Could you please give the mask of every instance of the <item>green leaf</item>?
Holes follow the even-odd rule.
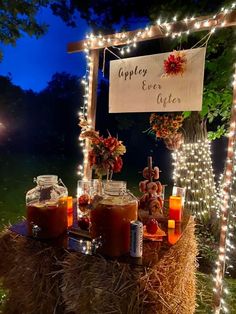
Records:
[[[183,115],[184,119],[188,118],[191,114],[191,111],[186,111],[182,113],[184,114]]]

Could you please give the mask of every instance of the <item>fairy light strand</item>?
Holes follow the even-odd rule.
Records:
[[[80,119],[82,119],[86,120],[88,124],[87,128],[92,128],[92,121],[90,116],[89,115],[89,107],[91,103],[91,84],[93,72],[93,62],[91,57],[89,53],[90,52],[87,48],[87,46],[84,50],[87,63],[86,73],[82,79],[81,82],[84,88],[83,103],[78,114]],[[78,169],[77,174],[83,178],[83,179],[87,178],[85,176],[85,170],[88,165],[88,155],[89,143],[88,139],[85,140],[79,137],[79,145],[81,146],[83,153],[83,163],[78,166]]]
[[[236,76],[234,73],[233,78],[233,86],[234,90],[233,97],[233,104],[231,114],[231,118],[229,131],[228,136],[228,150],[227,154],[226,167],[223,180],[221,195],[221,202],[220,206],[221,212],[221,228],[220,243],[218,255],[218,258],[216,262],[216,267],[214,281],[215,283],[213,291],[214,293],[214,302],[215,306],[214,311],[215,314],[219,314],[221,312],[228,313],[228,309],[225,302],[223,298],[224,292],[224,275],[226,270],[232,266],[229,262],[230,258],[228,253],[234,248],[232,241],[233,234],[231,230],[234,228],[232,223],[230,221],[230,217],[235,218],[235,196],[232,195],[232,186],[235,181],[235,172],[236,158],[235,154],[236,142]],[[235,65],[235,74],[236,72],[236,63]]]
[[[131,52],[133,48],[137,47],[137,43],[142,40],[147,40],[151,38],[158,30],[160,37],[180,38],[183,34],[188,36],[191,32],[195,32],[199,30],[206,29],[210,29],[211,34],[215,32],[217,28],[221,28],[226,26],[227,16],[233,12],[236,6],[236,3],[232,3],[230,6],[223,8],[216,14],[208,18],[203,19],[196,17],[186,17],[180,21],[177,20],[177,16],[175,16],[169,21],[158,18],[154,24],[147,26],[143,29],[127,33],[128,32],[115,33],[114,35],[104,36],[100,34],[95,36],[93,33],[87,35],[85,43],[88,49],[93,49],[101,47],[101,48],[115,46],[120,45],[124,45],[120,48],[121,56]],[[179,31],[175,31],[177,25],[183,29]]]
[[[97,45],[103,49],[105,45],[111,47],[116,45],[116,41],[122,42],[123,47],[116,48],[120,51],[120,56],[123,57],[137,47],[138,42],[151,38],[153,29],[158,28],[163,37],[167,37],[173,39],[180,39],[183,35],[188,36],[192,33],[205,28],[209,29],[210,34],[214,34],[217,28],[222,28],[226,26],[227,16],[234,11],[236,7],[236,3],[234,2],[229,6],[221,8],[220,12],[219,12],[213,16],[203,20],[193,17],[187,17],[182,21],[177,21],[176,14],[173,18],[171,22],[163,21],[159,18],[154,24],[136,32],[132,32],[132,36],[128,36],[127,33],[117,33],[113,36],[104,36],[100,35],[96,36],[92,33],[86,36],[86,40],[84,43],[84,50],[87,61],[87,70],[82,82],[85,91],[84,96],[84,102],[79,113],[79,117],[86,119],[88,118],[88,110],[91,99],[91,87],[92,89],[91,77],[93,70],[93,66],[89,52]],[[222,196],[224,200],[221,202],[222,224],[222,232],[225,233],[225,242],[230,243],[227,231],[227,219],[225,215],[229,208],[229,197],[231,190],[230,188],[232,180],[232,167],[229,166],[233,164],[232,158],[227,158],[227,164],[229,168]],[[225,263],[227,247],[228,245],[219,247],[219,256],[217,264],[215,280],[216,284],[214,288],[214,293],[219,295],[219,290],[221,297],[223,289],[223,280],[224,272],[220,274],[219,269],[222,268],[222,263]],[[201,192],[197,188],[193,188],[186,176],[185,180],[186,188],[191,189],[195,197],[188,205],[197,213],[197,208],[201,207],[202,202],[204,202],[203,198],[199,196]],[[79,143],[83,150],[84,158],[83,164],[78,166],[78,175],[85,179],[85,166],[87,166],[88,160],[88,143],[81,139],[79,139]],[[220,306],[214,313],[220,313],[221,309],[227,314],[227,309],[224,301],[220,298]],[[202,208],[202,210],[198,211],[198,215],[204,216],[215,205],[208,205],[207,209]],[[176,32],[174,27],[176,23],[181,23],[185,26],[185,30],[183,31]],[[231,132],[235,132],[235,125],[234,129],[230,131],[229,140],[230,141],[234,142],[234,136]],[[233,87],[236,88],[236,79],[234,74]],[[233,145],[229,147],[228,153],[233,152]],[[199,174],[194,183],[202,178],[199,171]],[[211,180],[207,180],[206,185],[214,184]],[[236,110],[236,106],[235,95],[234,98],[234,110]],[[196,161],[192,161],[192,166],[196,167]],[[178,177],[178,172],[173,175]],[[232,200],[236,203],[236,197]],[[202,174],[204,174],[204,169],[202,169]],[[209,160],[204,162],[208,164]],[[203,144],[208,146],[208,143]],[[193,174],[189,173],[190,177]]]
[[[89,96],[91,93],[92,84],[90,84],[91,74],[93,65],[89,53],[95,45],[101,46],[102,49],[106,45],[111,47],[116,46],[116,42],[118,41],[123,43],[123,47],[117,47],[120,53],[120,56],[123,57],[137,47],[139,39],[146,40],[151,37],[153,28],[158,28],[164,37],[168,37],[174,39],[179,38],[183,35],[187,36],[199,29],[206,27],[210,28],[210,33],[215,33],[216,28],[225,27],[224,22],[226,18],[236,7],[236,2],[231,5],[221,9],[218,13],[208,19],[200,20],[196,17],[187,17],[182,21],[177,21],[176,14],[173,18],[171,22],[165,21],[158,18],[155,24],[147,26],[144,29],[133,32],[131,36],[124,32],[120,33],[115,33],[114,36],[103,36],[102,34],[96,35],[92,33],[88,34],[84,43],[84,50],[87,62],[87,71],[82,81],[85,89],[84,99],[84,103],[79,114],[80,117],[87,118],[87,113],[89,102]],[[83,165],[78,165],[78,173],[82,178],[84,175],[84,163],[88,163],[86,155],[88,155],[87,144],[82,141],[78,144],[83,148],[84,155],[84,160]],[[186,30],[178,32],[173,31],[175,23],[182,23],[186,26]],[[220,22],[215,23],[215,18],[220,15]]]
[[[200,220],[204,219],[212,210],[216,211],[217,209],[216,188],[214,180],[214,176],[211,157],[210,144],[208,140],[199,140],[195,143],[190,143],[182,144],[181,148],[172,154],[174,162],[173,163],[174,168],[173,179],[175,184],[186,189],[186,196],[185,209],[191,212]]]

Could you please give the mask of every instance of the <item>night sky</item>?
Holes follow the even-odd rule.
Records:
[[[83,53],[69,54],[66,52],[67,42],[82,40],[90,30],[85,20],[82,20],[78,15],[78,27],[74,28],[68,27],[60,18],[53,15],[49,9],[42,9],[38,15],[38,20],[49,24],[49,28],[47,33],[39,39],[34,38],[26,35],[22,38],[18,40],[16,46],[1,46],[4,56],[2,63],[0,63],[0,75],[7,75],[11,73],[13,83],[20,86],[24,89],[31,89],[35,91],[39,91],[46,87],[47,83],[55,72],[61,72],[63,71],[81,76],[85,73],[85,59]]]
[[[38,39],[26,35],[17,41],[16,47],[9,45],[5,46],[0,44],[0,48],[3,52],[3,60],[0,64],[0,75],[7,75],[11,74],[13,84],[18,85],[24,89],[31,89],[35,91],[40,91],[46,87],[47,83],[51,78],[54,73],[64,71],[74,75],[83,76],[85,73],[85,57],[83,53],[67,54],[67,43],[82,40],[92,31],[89,27],[86,21],[80,18],[79,13],[77,16],[77,22],[78,26],[75,28],[70,27],[65,24],[60,17],[54,16],[49,8],[48,9],[42,8],[38,14],[38,20],[49,25],[47,33]],[[131,29],[144,28],[149,20],[144,19],[138,20],[134,19],[129,21],[129,28]],[[117,31],[120,29],[121,25],[116,25]]]
[[[39,22],[46,22],[49,26],[48,32],[39,39],[25,35],[24,37],[18,40],[16,46],[0,46],[0,48],[3,52],[4,58],[0,66],[0,75],[6,75],[11,74],[12,82],[24,89],[31,89],[37,92],[45,88],[55,72],[63,72],[63,71],[82,77],[85,73],[85,58],[84,53],[67,54],[67,43],[81,40],[85,38],[86,34],[92,32],[85,20],[81,19],[78,14],[77,21],[79,26],[75,28],[68,27],[60,18],[53,15],[50,9],[41,9],[38,15]],[[139,21],[135,20],[130,26],[130,29],[135,29],[140,27],[144,27],[147,21]],[[118,24],[116,28],[120,28]]]

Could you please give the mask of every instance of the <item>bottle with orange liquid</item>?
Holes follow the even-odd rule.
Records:
[[[37,184],[37,186],[27,192],[26,197],[27,218],[28,234],[36,238],[43,239],[48,239],[55,238],[62,234],[67,228],[67,202],[63,201],[68,195],[67,189],[64,185],[61,180],[58,180],[58,177],[54,175],[41,175],[34,180]]]
[[[128,253],[130,249],[130,222],[137,219],[138,202],[134,196],[126,190],[126,182],[122,181],[109,181],[104,183],[104,191],[102,196],[94,197],[93,204],[93,208],[90,213],[91,224],[90,229],[92,239],[101,238],[101,246],[98,252],[110,257],[118,257]]]

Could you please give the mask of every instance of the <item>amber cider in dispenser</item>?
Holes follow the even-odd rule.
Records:
[[[104,191],[102,196],[94,199],[93,208],[90,213],[91,225],[90,232],[93,239],[101,238],[101,247],[99,248],[99,252],[110,257],[118,257],[130,252],[130,222],[137,219],[138,202],[134,196],[126,190],[126,182],[122,181],[109,181],[104,184]]]
[[[44,175],[38,176],[35,180],[37,186],[31,190],[27,192],[26,197],[27,220],[28,234],[30,236],[41,239],[50,239],[55,238],[59,236],[66,231],[67,227],[67,199],[68,193],[67,189],[64,185],[60,185],[61,181],[59,183],[57,176],[51,175]]]

